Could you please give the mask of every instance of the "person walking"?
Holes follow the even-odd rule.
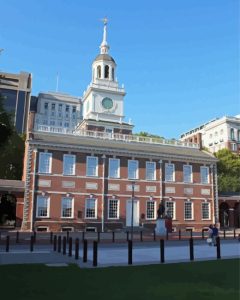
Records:
[[[208,235],[207,241],[210,247],[211,245],[212,247],[213,230],[213,228],[212,223],[210,226],[209,224]]]
[[[212,230],[212,235],[214,246],[217,246],[216,239],[218,236],[218,229],[215,223]]]

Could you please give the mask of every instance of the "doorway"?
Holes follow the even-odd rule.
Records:
[[[16,221],[16,198],[14,195],[10,194],[4,194],[0,196],[0,226],[7,227],[15,227]]]
[[[126,226],[129,227],[132,225],[131,220],[132,222],[132,199],[128,199],[126,203]],[[138,200],[134,200],[133,202],[133,226],[135,227],[139,226],[139,202]]]

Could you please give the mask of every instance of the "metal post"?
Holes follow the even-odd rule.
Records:
[[[53,232],[50,232],[50,242],[52,245],[53,241]]]
[[[97,257],[98,243],[97,241],[93,241],[93,265],[94,267],[97,266]]]
[[[72,237],[70,237],[69,240],[69,251],[68,256],[71,257],[72,255]]]
[[[194,259],[194,255],[193,242],[193,238],[190,238],[189,240],[190,254],[190,260],[193,261]]]
[[[67,244],[69,241],[69,231],[67,229]]]
[[[19,243],[19,231],[17,231],[16,234],[16,243]]]
[[[153,235],[153,240],[156,241],[156,233],[154,228]]]
[[[129,232],[127,230],[127,241],[129,241]]]
[[[61,250],[61,236],[58,236],[58,251],[60,254]]]
[[[190,229],[190,236],[192,239],[193,235],[193,229]]]
[[[134,203],[134,192],[135,182],[132,182],[132,205],[131,209],[132,207],[131,216],[131,239],[133,242],[133,220],[134,206],[133,207]]]
[[[132,240],[129,240],[128,243],[128,264],[131,265],[132,265]]]
[[[164,241],[162,238],[160,241],[160,255],[161,263],[164,263],[165,261],[164,245]]]
[[[9,248],[10,240],[9,234],[6,238],[6,252],[9,252]]]
[[[66,255],[66,248],[67,240],[65,236],[63,238],[63,255]]]
[[[88,242],[89,241],[85,240],[83,242],[83,262],[87,262],[87,254]]]
[[[224,240],[226,237],[226,231],[225,228],[223,234],[224,232]]]
[[[54,235],[53,244],[53,251],[56,251],[57,249],[57,237],[58,236]]]
[[[221,254],[220,243],[220,239],[219,235],[216,239],[217,249],[217,259],[221,259]]]
[[[202,239],[204,239],[204,229],[202,229]]]
[[[83,230],[82,235],[82,241],[86,240],[85,239],[85,232]]]
[[[113,230],[112,235],[112,241],[114,244],[115,240],[115,232]]]
[[[33,235],[34,239],[34,243],[36,243],[36,231],[34,231],[34,237]]]
[[[234,234],[234,239],[236,239],[236,230],[234,226],[233,236]]]
[[[100,242],[100,232],[98,230],[97,235],[97,241]]]
[[[33,252],[34,243],[34,239],[35,240],[33,235],[31,235],[30,242],[30,251]]]
[[[144,232],[140,231],[140,241],[143,242],[143,233]]]
[[[179,229],[179,240],[181,240],[181,229]]]
[[[168,240],[169,239],[168,230],[167,228],[166,233],[166,240]]]
[[[79,238],[75,239],[75,259],[78,260],[79,256],[79,239],[77,239]]]

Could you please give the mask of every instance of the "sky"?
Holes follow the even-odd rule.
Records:
[[[125,0],[118,1],[106,0],[7,0],[0,0],[0,48],[4,49],[0,56],[0,71],[14,73],[25,71],[33,74],[32,94],[36,96],[39,92],[56,91],[57,74],[59,74],[59,91],[76,96],[81,96],[91,80],[91,63],[99,53],[99,46],[102,40],[103,26],[101,19],[105,16],[109,18],[107,39],[110,46],[110,54],[117,62],[117,78],[120,84],[124,84],[127,94],[124,100],[125,121],[130,118],[135,126],[134,132],[144,131],[169,138],[179,138],[182,133],[217,117],[234,116],[240,113],[240,80],[239,63],[240,9],[238,0]]]

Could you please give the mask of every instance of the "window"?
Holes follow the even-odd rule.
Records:
[[[128,178],[131,179],[138,179],[138,161],[136,160],[128,160]]]
[[[94,219],[96,218],[96,206],[97,204],[96,199],[89,198],[91,199],[86,199],[85,213],[85,217],[87,218]]]
[[[66,105],[65,111],[68,112],[69,112],[70,106],[68,105]]]
[[[62,210],[61,217],[64,218],[72,218],[73,216],[73,199],[68,197],[63,197],[62,200],[62,208],[61,212]]]
[[[50,124],[51,126],[55,126],[55,121],[54,120],[50,120]]]
[[[174,164],[166,163],[165,166],[165,179],[166,181],[170,181],[170,182],[175,180],[174,177],[175,169]]]
[[[193,218],[193,213],[192,211],[193,203],[189,201],[187,202],[185,202],[184,205],[184,219],[187,220],[192,220]]]
[[[156,219],[156,211],[155,206],[156,208],[156,202],[152,200],[148,200],[146,203],[146,219],[151,220]]]
[[[101,78],[101,66],[98,66],[97,69],[97,78]]]
[[[166,214],[170,216],[172,216],[170,217],[174,220],[176,218],[175,215],[175,202],[171,201],[166,201]]]
[[[206,202],[203,202],[202,205],[202,219],[205,220],[209,220],[210,218],[210,203]]]
[[[74,155],[64,154],[63,159],[63,174],[66,175],[75,175],[75,166],[76,156]]]
[[[111,219],[118,219],[119,217],[119,200],[115,199],[109,199],[108,214],[108,218]]]
[[[114,82],[114,76],[115,78],[114,73],[114,68],[112,68],[112,79]]]
[[[98,157],[90,156],[88,156],[87,159],[87,174],[85,175],[90,176],[98,176]]]
[[[48,110],[48,103],[46,101],[44,104],[44,109],[47,110]]]
[[[114,178],[119,178],[120,176],[120,159],[116,159],[110,158],[109,161],[109,177]]]
[[[187,183],[193,182],[192,181],[192,166],[190,165],[184,165],[183,168],[183,181]]]
[[[235,139],[234,130],[232,127],[230,130],[230,136],[231,140],[234,140]]]
[[[51,110],[55,110],[55,103],[52,103],[51,106]]]
[[[156,180],[156,163],[154,162],[146,162],[146,179],[149,180]]]
[[[62,112],[62,104],[59,104],[58,107],[58,111],[61,112]]]
[[[44,196],[38,196],[37,199],[37,210],[36,217],[49,217],[49,198]]]
[[[209,183],[209,167],[205,167],[201,166],[200,168],[201,176],[201,183],[205,184]]]
[[[109,67],[107,64],[104,69],[104,78],[109,78]]]
[[[52,157],[52,153],[42,152],[40,152],[39,155],[39,172],[42,173],[51,173]]]
[[[237,144],[236,143],[232,143],[231,146],[231,151],[237,151]]]
[[[72,112],[75,113],[76,113],[76,106],[73,106],[72,108]]]

